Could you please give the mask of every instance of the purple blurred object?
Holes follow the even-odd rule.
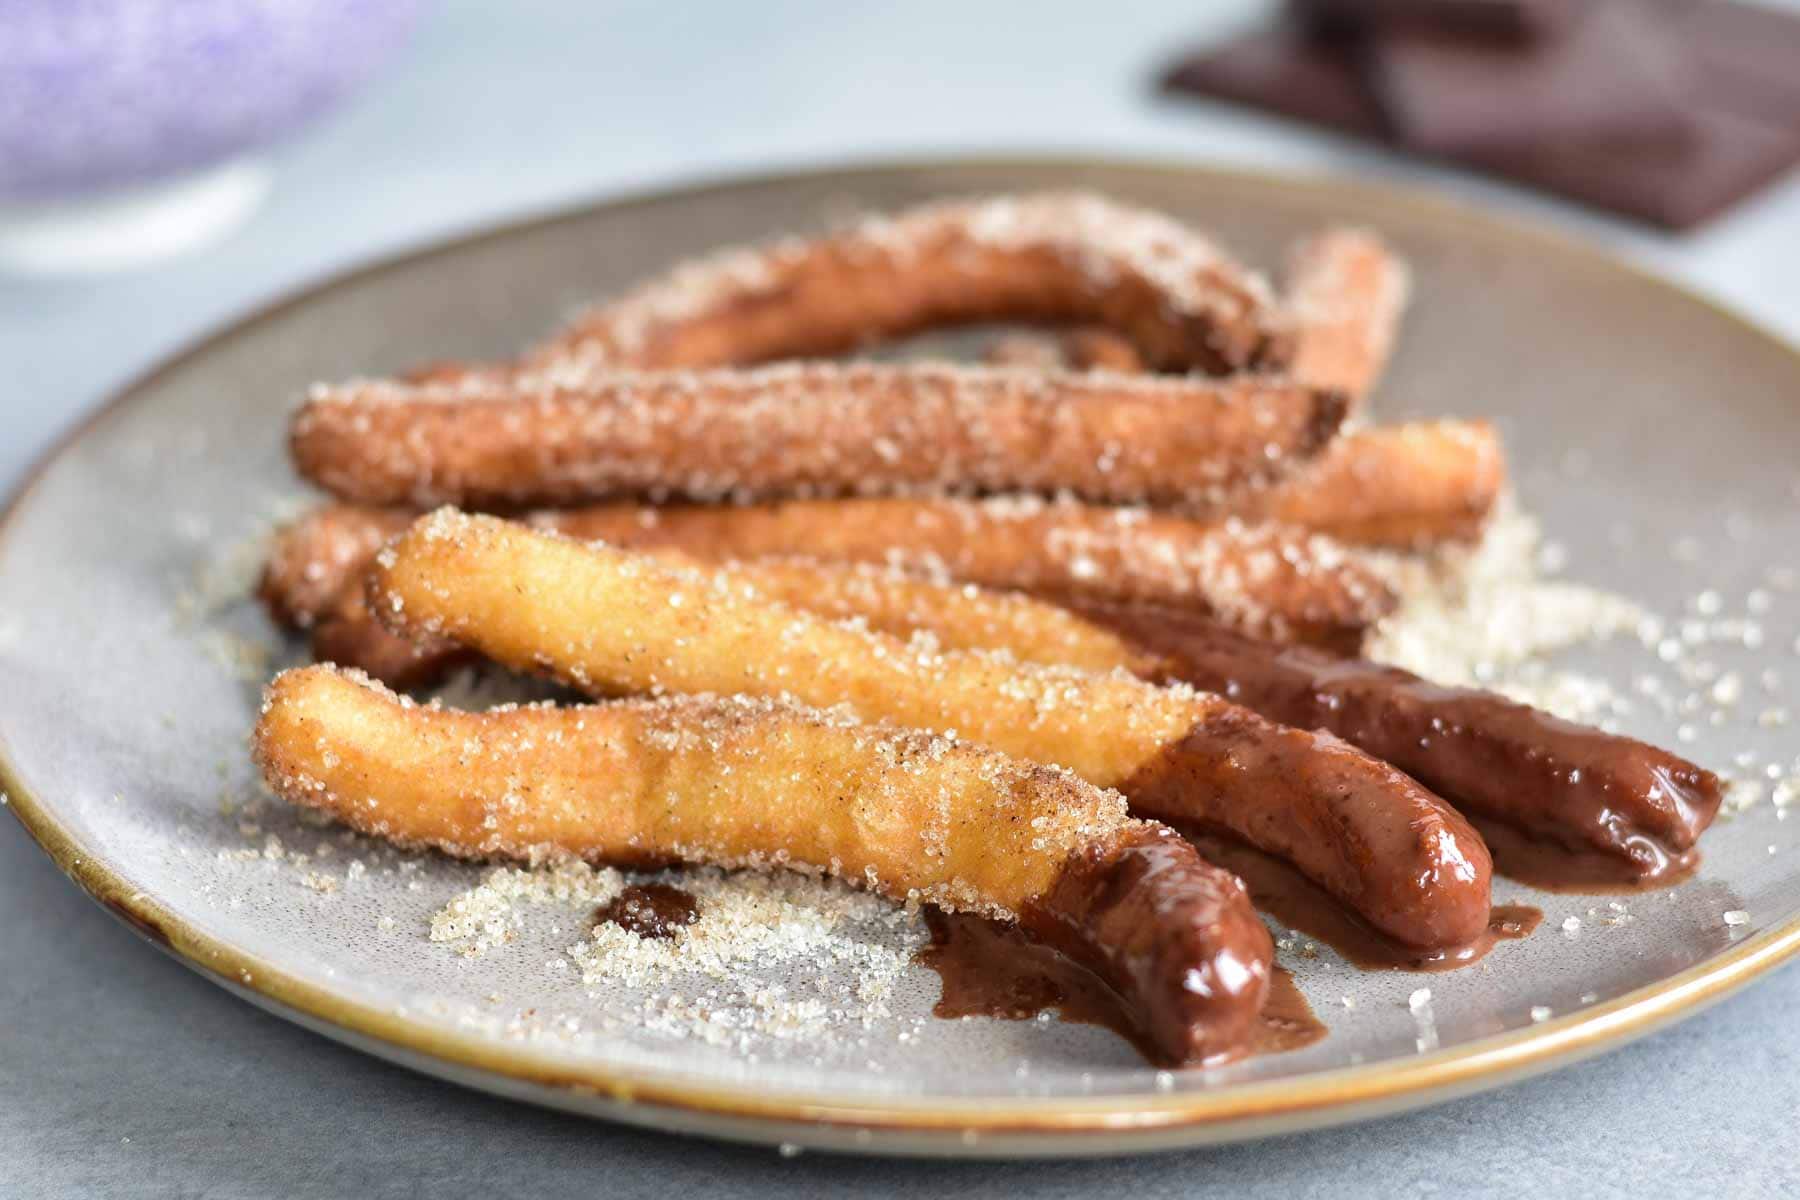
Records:
[[[366,80],[404,43],[423,7],[423,0],[0,0],[0,202],[35,202],[147,183],[217,164],[293,132]]]

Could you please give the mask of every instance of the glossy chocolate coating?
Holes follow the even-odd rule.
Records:
[[[1410,947],[1434,951],[1463,947],[1485,934],[1491,900],[1491,862],[1484,842],[1462,816],[1406,775],[1332,735],[1284,726],[1235,706],[1208,717],[1118,787],[1139,815],[1227,830],[1261,850],[1284,859],[1350,907],[1378,931]]]
[[[1280,722],[1330,731],[1405,771],[1457,805],[1566,848],[1613,858],[1637,878],[1654,878],[1672,870],[1714,817],[1722,795],[1714,774],[1657,747],[1578,724],[1479,689],[1438,686],[1400,669],[1304,647],[1274,645],[1183,614],[1086,608],[1087,615],[1127,631],[1134,640],[1166,657],[1165,675],[1223,695]]]
[[[1120,997],[1156,1058],[1174,1064],[1224,1060],[1244,1053],[1268,991],[1274,951],[1270,936],[1253,909],[1244,888],[1233,875],[1206,862],[1192,846],[1164,826],[1143,825],[1074,855],[1049,891],[1020,915],[1023,930],[1094,974]]]

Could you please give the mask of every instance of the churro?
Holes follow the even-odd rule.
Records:
[[[1267,990],[1273,947],[1239,883],[1165,828],[1127,817],[1123,801],[1056,768],[1024,763],[940,735],[862,725],[844,714],[743,697],[679,697],[572,707],[528,706],[473,714],[421,706],[331,667],[284,672],[270,687],[254,739],[255,756],[268,783],[289,802],[327,811],[352,827],[404,845],[430,846],[460,856],[536,860],[559,855],[630,865],[682,862],[760,869],[783,867],[833,874],[893,898],[1013,920],[1099,976],[1129,1004],[1154,1047],[1171,1062],[1203,1061],[1239,1050]]]
[[[785,364],[748,371],[644,372],[572,368],[496,383],[483,377],[452,384],[355,383],[315,388],[293,422],[291,448],[300,472],[343,499],[376,504],[569,505],[616,497],[647,496],[705,500],[909,492],[1068,492],[1099,501],[1194,504],[1271,481],[1317,452],[1336,431],[1345,406],[1335,394],[1253,377],[1224,381],[920,364]]]
[[[1504,452],[1498,433],[1485,421],[1437,420],[1363,429],[1344,434],[1293,475],[1266,488],[1247,490],[1220,503],[1219,511],[1248,520],[1276,521],[1326,534],[1346,544],[1411,550],[1477,538],[1507,482]]]
[[[257,585],[257,595],[277,623],[305,630],[330,611],[351,580],[363,575],[371,558],[384,542],[407,527],[418,514],[408,510],[326,503],[287,524],[274,536]]]
[[[515,669],[543,672],[591,694],[737,691],[849,706],[864,717],[947,731],[1019,757],[1060,763],[1097,786],[1120,788],[1140,815],[1217,827],[1290,862],[1398,942],[1429,952],[1464,945],[1487,928],[1489,866],[1486,849],[1461,817],[1398,771],[1332,737],[1278,726],[1214,695],[1154,686],[1121,671],[1103,675],[1019,662],[1010,655],[951,650],[827,620],[734,586],[729,572],[686,568],[490,518],[439,510],[383,550],[370,580],[371,607],[398,634],[449,637]]]
[[[533,513],[524,519],[538,527],[633,548],[675,548],[709,561],[791,557],[896,565],[930,575],[1050,595],[1155,603],[1204,611],[1233,626],[1276,638],[1357,650],[1368,627],[1394,609],[1394,595],[1381,577],[1331,539],[1289,527],[1227,520],[1199,521],[1138,509],[1117,509],[1033,498],[967,500],[909,498],[785,502],[761,505],[657,508],[627,504]],[[277,619],[297,625],[323,611],[367,564],[344,551],[378,544],[408,525],[417,512],[336,505],[324,507],[281,532],[261,589]]]
[[[1282,299],[1290,329],[1291,348],[1285,370],[1297,381],[1340,391],[1358,407],[1374,387],[1388,360],[1410,290],[1407,267],[1372,232],[1333,228],[1299,242],[1291,252]]]
[[[1298,382],[1342,392],[1357,409],[1373,389],[1390,356],[1410,290],[1409,274],[1403,262],[1373,233],[1353,229],[1329,229],[1299,241],[1290,252],[1281,295],[1282,319],[1286,329],[1286,373]],[[1054,333],[1010,335],[992,344],[987,361],[1038,368],[1107,369],[1130,373],[1152,369],[1130,340],[1103,326],[1082,326]]]
[[[1168,217],[1085,193],[1046,193],[935,204],[891,216],[873,217],[836,234],[721,252],[677,267],[623,297],[590,310],[527,356],[535,366],[575,358],[641,367],[700,368],[829,355],[938,326],[981,322],[1082,323],[1105,326],[1128,338],[1154,369],[1221,373],[1280,362],[1287,348],[1274,299],[1264,279],[1233,262],[1214,243]]]
[[[1149,677],[1163,661],[1157,655],[1136,653],[1121,638],[1066,609],[1022,595],[922,578],[893,568],[859,564],[821,564],[808,561],[767,559],[718,565],[715,575],[773,599],[828,618],[865,622],[870,628],[904,637],[923,630],[950,649],[1001,649],[1024,661],[1103,671],[1126,668]],[[312,647],[315,660],[356,668],[395,689],[430,685],[473,656],[466,647],[446,638],[426,637],[416,640],[391,631],[370,612],[360,572],[312,626]],[[665,548],[648,552],[675,564],[698,565],[698,559]]]
[[[360,572],[311,624],[310,648],[314,660],[357,669],[390,687],[404,689],[429,686],[440,681],[451,668],[473,657],[466,649],[448,639],[403,637],[390,631],[370,613]]]

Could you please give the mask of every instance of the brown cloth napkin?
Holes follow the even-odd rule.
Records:
[[[1357,30],[1373,24],[1386,28],[1428,28],[1514,39],[1546,36],[1564,27],[1579,0],[1291,0],[1289,7],[1305,21],[1322,32],[1337,33]]]
[[[1690,228],[1725,210],[1800,162],[1800,16],[1721,0],[1397,0],[1296,0],[1276,23],[1183,58],[1163,78],[1165,89],[1242,103],[1439,158],[1673,229]]]

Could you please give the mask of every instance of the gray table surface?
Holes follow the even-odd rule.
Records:
[[[8,489],[53,436],[125,378],[249,304],[373,255],[508,217],[627,189],[742,171],[909,154],[1009,150],[1093,152],[1363,174],[1407,181],[1560,224],[1716,295],[1791,337],[1800,337],[1800,177],[1696,237],[1665,239],[1534,197],[1226,109],[1157,102],[1145,75],[1168,49],[1252,16],[1257,4],[1159,2],[1104,7],[1079,3],[725,4],[456,0],[433,14],[408,59],[349,110],[278,153],[273,201],[228,243],[164,266],[95,281],[0,281],[0,489]],[[358,1055],[243,1004],[141,942],[63,879],[12,821],[0,827],[0,1197],[273,1197],[510,1194],[809,1196],[851,1191],[903,1195],[1431,1195],[1795,1195],[1800,1167],[1789,1150],[1800,1112],[1800,971],[1784,970],[1701,1017],[1600,1059],[1502,1091],[1371,1125],[1166,1157],[1041,1165],[924,1163],[780,1156],[584,1122],[463,1091]]]

